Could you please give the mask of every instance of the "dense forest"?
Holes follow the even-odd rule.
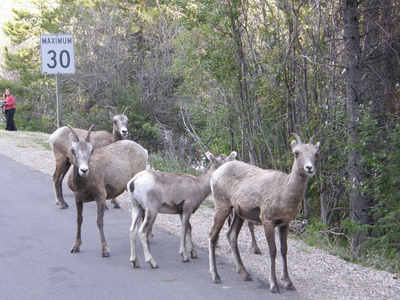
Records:
[[[111,130],[111,123],[105,106],[110,105],[121,111],[126,107],[131,107],[128,113],[131,138],[146,147],[150,153],[167,159],[171,165],[190,165],[201,160],[205,149],[220,154],[238,151],[238,159],[261,167],[289,171],[293,161],[293,155],[290,150],[291,133],[297,133],[307,142],[313,135],[321,144],[317,160],[318,173],[310,182],[300,218],[309,220],[309,235],[332,246],[348,248],[348,259],[361,259],[373,265],[376,256],[380,261],[379,265],[393,272],[400,270],[400,206],[398,185],[400,176],[400,128],[399,124],[400,92],[400,6],[397,0],[352,0],[330,1],[302,0],[159,0],[151,1],[115,0],[32,0],[29,8],[12,10],[13,18],[2,27],[11,42],[6,46],[0,81],[0,88],[10,87],[17,99],[16,124],[21,129],[52,133],[56,129],[55,76],[42,75],[39,38],[41,34],[74,34],[76,73],[61,76],[63,100],[63,123],[85,128],[95,123],[95,130]]]

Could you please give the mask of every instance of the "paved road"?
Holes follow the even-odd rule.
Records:
[[[256,278],[251,282],[244,282],[236,272],[234,266],[222,257],[218,257],[218,265],[223,285],[214,285],[208,272],[208,253],[206,249],[198,249],[199,258],[183,264],[177,254],[179,242],[177,237],[159,230],[155,230],[155,237],[152,241],[152,251],[161,268],[153,270],[144,262],[142,249],[138,240],[138,252],[141,267],[133,270],[129,261],[130,254],[129,237],[130,216],[126,211],[111,209],[105,213],[105,232],[111,255],[108,259],[100,256],[100,238],[95,219],[95,203],[84,204],[82,235],[83,241],[80,253],[70,255],[69,251],[75,239],[76,225],[76,212],[72,193],[68,188],[64,188],[66,200],[70,205],[69,209],[61,210],[54,203],[53,189],[50,176],[18,163],[0,154],[0,299],[194,299],[304,299],[299,293],[284,290],[280,295],[270,294],[267,278]]]

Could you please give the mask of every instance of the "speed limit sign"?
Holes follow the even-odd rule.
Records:
[[[75,74],[74,45],[73,34],[56,34],[54,35],[41,35],[40,38],[42,70],[42,74]]]

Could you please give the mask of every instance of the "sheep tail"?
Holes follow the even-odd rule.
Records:
[[[128,188],[130,193],[133,193],[134,191],[134,181],[132,180],[129,185]]]

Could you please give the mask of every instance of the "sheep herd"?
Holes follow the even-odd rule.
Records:
[[[106,200],[112,199],[114,206],[119,207],[115,199],[127,189],[132,208],[132,224],[130,228],[131,254],[130,260],[134,268],[140,267],[136,254],[136,237],[138,233],[143,247],[145,260],[153,268],[159,267],[149,249],[149,238],[152,233],[152,227],[158,213],[179,214],[182,224],[182,230],[179,251],[183,262],[189,261],[189,256],[194,259],[197,255],[192,240],[190,218],[207,196],[212,193],[215,205],[213,225],[209,237],[209,271],[214,283],[222,283],[217,270],[215,250],[220,232],[227,219],[231,218],[227,236],[231,247],[237,270],[245,280],[251,280],[250,274],[246,271],[239,254],[237,243],[238,235],[245,220],[262,224],[269,248],[271,264],[269,281],[271,292],[278,293],[279,287],[275,270],[276,247],[275,242],[275,226],[279,229],[282,259],[282,285],[289,290],[295,290],[287,269],[287,238],[289,222],[300,212],[307,185],[308,178],[315,174],[315,159],[320,143],[313,144],[313,138],[307,143],[303,143],[298,135],[294,134],[296,139],[291,143],[294,159],[291,173],[287,174],[276,170],[265,170],[243,162],[235,160],[237,154],[233,151],[229,156],[223,154],[218,157],[207,151],[206,156],[210,162],[204,173],[199,176],[184,174],[171,174],[146,169],[148,164],[148,152],[140,145],[128,139],[126,108],[121,115],[112,107],[108,107],[113,124],[113,132],[85,130],[66,126],[57,129],[50,137],[50,143],[55,156],[56,166],[53,178],[56,202],[62,208],[68,208],[62,193],[62,181],[72,164],[73,168],[68,179],[68,186],[74,193],[77,210],[77,236],[70,253],[79,252],[82,243],[81,232],[83,203],[95,201],[97,205],[97,224],[100,232],[102,257],[107,257],[111,254],[104,235],[103,218],[106,207]]]

